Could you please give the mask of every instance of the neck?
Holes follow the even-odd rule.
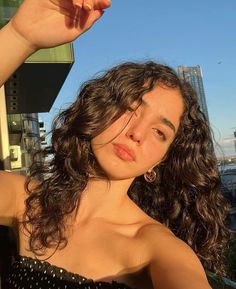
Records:
[[[122,180],[114,180],[108,181],[99,179],[95,179],[89,181],[86,189],[82,192],[77,218],[78,221],[84,221],[93,218],[103,218],[109,220],[116,219],[117,216],[121,214],[122,211],[130,205],[132,201],[130,199],[127,194],[127,192],[133,180],[134,179]]]

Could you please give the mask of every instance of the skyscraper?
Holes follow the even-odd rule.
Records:
[[[200,66],[198,66],[200,65],[192,67],[178,66],[178,73],[181,78],[186,81],[190,83],[196,92],[198,97],[200,106],[202,111],[206,117],[209,122],[209,119],[206,101],[204,89],[203,82],[202,74]]]

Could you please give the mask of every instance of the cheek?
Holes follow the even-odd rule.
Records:
[[[144,159],[145,159],[150,162],[150,167],[157,164],[158,163],[162,160],[166,153],[169,147],[170,146],[166,143],[164,143],[156,141],[153,141],[149,143],[149,147],[145,150]]]

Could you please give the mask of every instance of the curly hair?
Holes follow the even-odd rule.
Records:
[[[177,134],[162,162],[155,169],[160,176],[159,180],[153,183],[145,182],[143,176],[136,177],[128,191],[129,197],[150,216],[169,227],[176,236],[188,243],[199,257],[205,269],[225,275],[225,269],[222,260],[229,236],[229,231],[226,226],[226,218],[228,214],[228,205],[220,191],[220,181],[216,159],[214,155],[209,125],[199,107],[197,97],[190,85],[179,78],[173,69],[150,61],[143,63],[125,63],[115,67],[104,74],[87,82],[82,86],[77,99],[69,108],[59,114],[52,125],[52,144],[51,149],[52,157],[45,162],[41,162],[35,158],[29,175],[26,180],[26,189],[29,195],[26,201],[26,208],[23,220],[23,225],[30,235],[29,244],[29,249],[37,255],[44,254],[46,248],[64,248],[67,243],[65,224],[67,217],[78,210],[81,194],[92,176],[108,179],[106,175],[98,165],[91,148],[90,141],[108,127],[126,111],[134,101],[141,103],[143,94],[152,90],[156,85],[163,85],[180,91],[183,97],[184,109]],[[35,188],[31,188],[30,183],[35,177],[41,180]],[[37,152],[36,156],[49,154],[47,150],[42,150]]]

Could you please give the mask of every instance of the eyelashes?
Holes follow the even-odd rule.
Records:
[[[128,106],[127,111],[131,112],[135,112],[135,109],[131,107],[129,107]]]
[[[155,128],[154,130],[156,133],[158,137],[160,137],[164,142],[167,138],[165,134],[165,133],[160,130]]]
[[[137,116],[137,107],[133,108],[134,107],[129,107],[127,108],[127,112],[128,112],[132,113],[132,117],[133,115]]]

